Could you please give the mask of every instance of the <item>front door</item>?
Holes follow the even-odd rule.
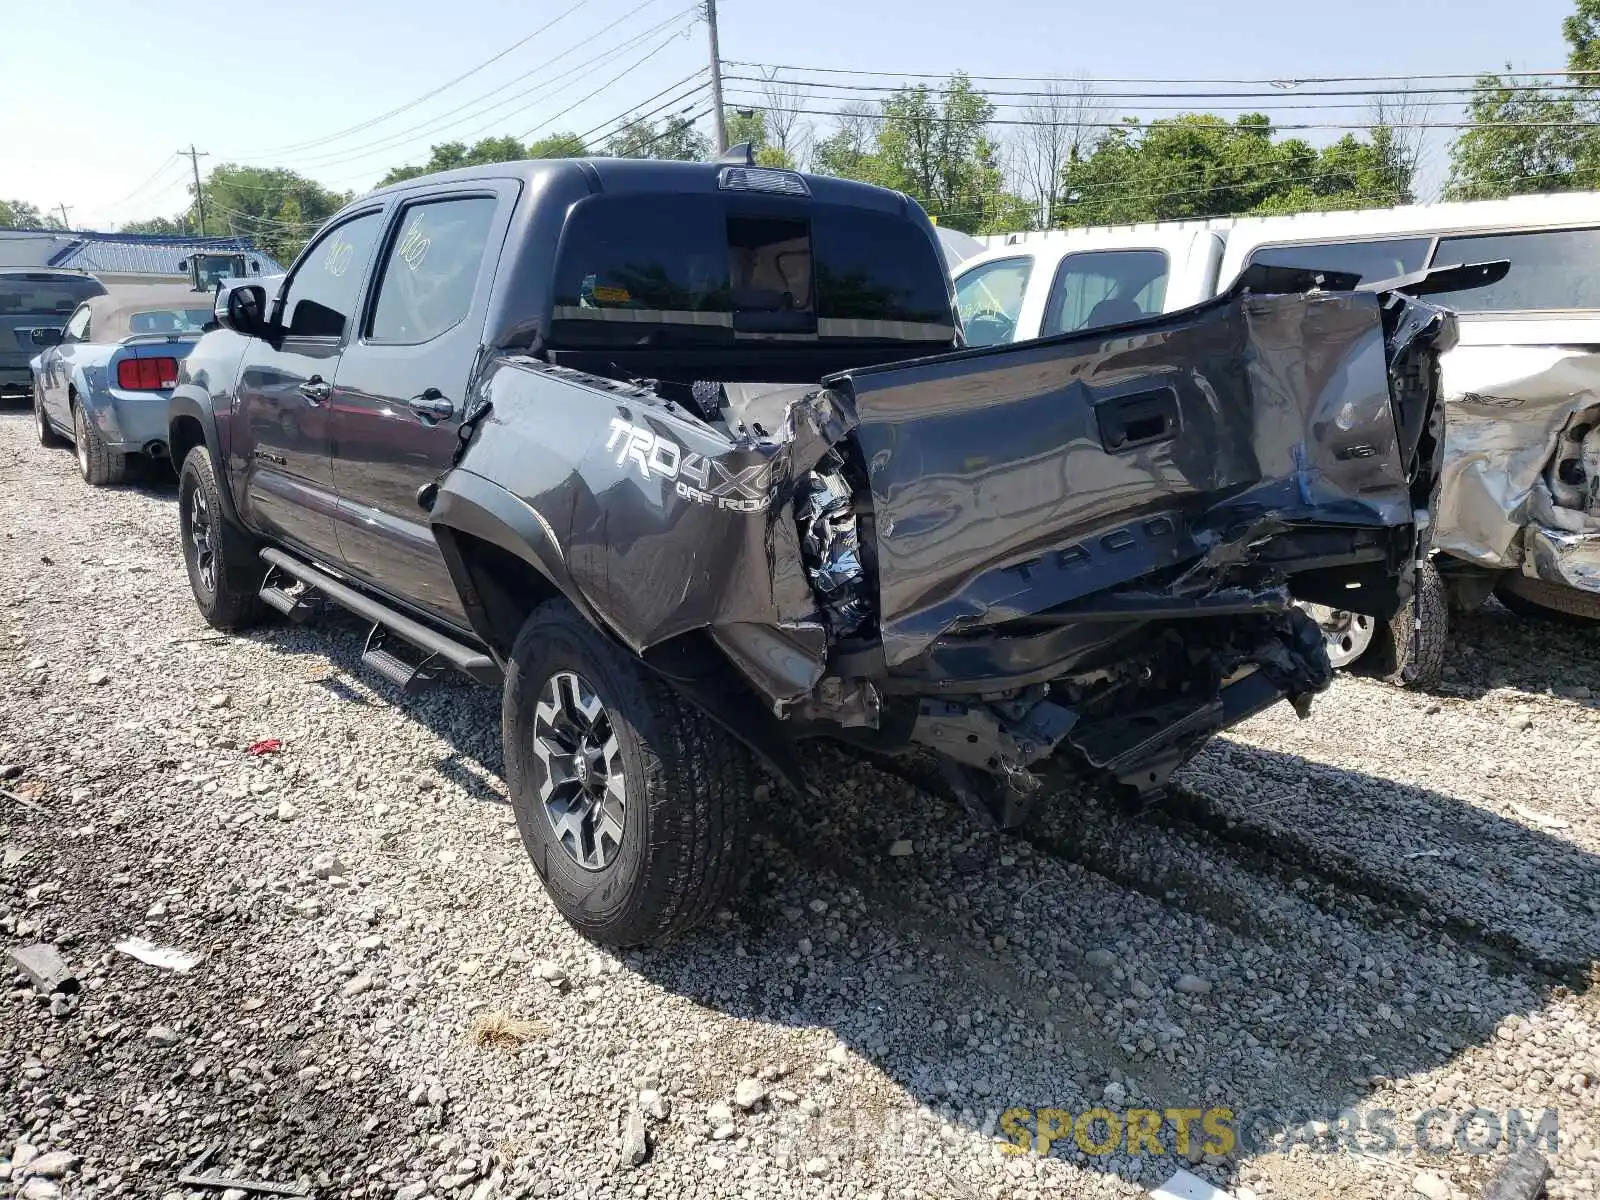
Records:
[[[344,352],[335,386],[334,476],[339,492],[339,536],[348,571],[434,617],[465,626],[465,614],[418,498],[419,491],[450,468],[484,325],[497,250],[509,218],[511,195],[502,187],[499,195],[473,192],[425,196],[405,203],[393,223],[377,268],[365,328]]]
[[[381,226],[380,208],[356,215],[325,232],[300,258],[279,296],[268,337],[253,340],[244,357],[237,389],[243,443],[237,452],[246,461],[242,500],[249,521],[257,530],[292,545],[329,565],[341,562],[335,525],[336,497],[331,465],[333,383],[360,296],[360,291]]]

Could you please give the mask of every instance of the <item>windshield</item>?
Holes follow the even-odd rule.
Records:
[[[66,318],[82,300],[104,293],[104,288],[94,278],[53,278],[49,276],[0,275],[0,314],[52,315]]]
[[[197,256],[196,268],[199,286],[208,291],[213,290],[219,281],[228,279],[244,277],[246,273],[243,256]]]
[[[215,317],[211,308],[182,308],[178,309],[164,309],[134,312],[129,318],[129,330],[131,334],[183,334],[204,332],[206,327]]]
[[[556,268],[552,342],[574,347],[705,346],[750,341],[833,343],[847,340],[947,342],[954,336],[953,317],[941,255],[923,228],[893,214],[818,204],[677,197],[595,196],[576,205],[561,239]]]

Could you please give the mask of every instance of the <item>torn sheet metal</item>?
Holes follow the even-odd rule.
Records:
[[[851,372],[829,380],[858,416],[855,436],[870,480],[883,650],[891,670],[922,655],[945,633],[1025,618],[1212,554],[1252,559],[1259,542],[1248,530],[1321,525],[1410,530],[1414,508],[1391,396],[1383,319],[1377,297],[1344,293],[1228,299],[1129,325]],[[1417,344],[1453,337],[1454,320],[1427,305],[1412,305],[1440,319]]]
[[[1433,531],[1433,548],[1486,568],[1508,570],[1590,591],[1600,591],[1600,438],[1590,437],[1598,427],[1582,419],[1591,408],[1600,417],[1600,354],[1558,346],[1460,345],[1440,361],[1446,401],[1446,428],[1440,490]]]

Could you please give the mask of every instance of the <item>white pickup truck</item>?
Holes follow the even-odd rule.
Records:
[[[1435,684],[1446,660],[1449,610],[1470,611],[1493,593],[1515,612],[1577,621],[1600,622],[1600,192],[1369,210],[1150,224],[990,237],[987,252],[962,261],[954,271],[958,305],[969,344],[994,344],[1110,326],[1192,305],[1226,291],[1248,266],[1267,265],[1358,275],[1366,284],[1434,266],[1505,259],[1512,265],[1504,279],[1488,287],[1429,297],[1460,312],[1460,344],[1442,359],[1446,422],[1439,490],[1432,506],[1431,557],[1420,571],[1415,602],[1390,623],[1327,607],[1316,611],[1334,666],[1357,662],[1409,687]]]

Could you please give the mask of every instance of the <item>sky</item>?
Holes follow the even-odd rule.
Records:
[[[678,95],[673,86],[708,62],[706,30],[687,0],[364,0],[275,0],[272,5],[178,3],[174,0],[0,0],[0,198],[27,200],[46,210],[65,205],[74,228],[107,229],[126,221],[184,210],[190,161],[173,152],[197,146],[202,170],[229,161],[292,168],[339,190],[364,190],[394,164],[425,161],[431,142],[509,134],[528,140],[559,129],[583,133]],[[1572,0],[1436,0],[1428,4],[1367,0],[1312,5],[1270,0],[1146,0],[1132,4],[1063,4],[1053,0],[992,0],[980,5],[942,0],[718,0],[723,60],[862,71],[1152,79],[1246,79],[1465,72],[1551,69],[1565,61],[1559,26]],[[1442,178],[1448,134],[1431,134],[1424,190]],[[837,108],[833,96],[819,90],[811,108]],[[1310,118],[1360,121],[1357,112]]]

